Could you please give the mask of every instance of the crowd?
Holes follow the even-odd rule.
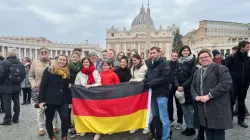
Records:
[[[21,63],[17,58],[17,50],[13,48],[8,49],[8,56],[5,60],[0,54],[0,89],[1,107],[0,112],[4,112],[5,116],[1,125],[9,125],[19,122],[20,105],[19,100],[19,95],[22,89],[23,97],[22,105],[26,105],[31,103],[31,95],[34,102],[34,107],[37,108],[37,119],[40,137],[44,135],[46,129],[51,140],[57,140],[55,134],[59,132],[58,125],[58,115],[60,116],[61,124],[62,139],[67,140],[67,136],[74,137],[77,135],[84,136],[86,133],[79,134],[75,131],[71,116],[72,108],[72,98],[70,88],[74,85],[79,85],[88,89],[93,87],[117,84],[124,82],[145,82],[145,87],[152,88],[151,109],[152,119],[159,118],[161,125],[161,140],[171,140],[171,125],[176,129],[181,129],[184,119],[186,127],[182,134],[188,136],[192,136],[196,134],[196,129],[200,130],[195,140],[204,140],[206,135],[207,140],[225,140],[225,129],[232,129],[232,119],[234,115],[238,115],[238,124],[246,129],[249,126],[243,121],[249,113],[245,105],[245,101],[250,79],[250,60],[248,53],[250,47],[250,43],[246,41],[241,41],[233,50],[233,52],[224,59],[218,50],[211,51],[206,49],[201,49],[197,56],[192,53],[189,46],[184,46],[177,52],[172,52],[171,56],[171,60],[167,60],[162,55],[161,49],[157,47],[150,48],[149,55],[151,57],[145,59],[141,57],[136,50],[131,50],[129,57],[123,52],[119,52],[116,57],[116,52],[111,49],[103,51],[102,58],[99,58],[95,52],[90,52],[88,57],[82,58],[82,51],[78,47],[73,50],[70,58],[62,54],[57,56],[53,61],[48,56],[49,49],[43,47],[40,50],[40,59],[32,61],[27,57],[23,58]],[[174,110],[173,105],[175,99],[177,114],[177,121],[175,122],[173,114]],[[13,100],[14,106],[14,114],[12,117],[11,104],[11,100]],[[143,130],[143,134],[148,134],[150,131],[149,126]],[[94,140],[98,140],[102,134],[95,134]],[[134,133],[138,130],[131,130],[130,133]]]

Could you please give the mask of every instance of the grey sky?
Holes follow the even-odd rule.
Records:
[[[105,34],[108,27],[109,29],[112,25],[117,28],[121,28],[125,27],[129,30],[134,17],[138,14],[143,2],[146,8],[147,0],[0,0],[0,27],[1,35],[8,36],[42,36],[48,38],[49,40],[61,42],[80,42],[87,40],[92,43],[98,43],[103,47],[105,47]],[[182,35],[198,27],[199,20],[214,20],[240,22],[245,23],[250,23],[249,14],[250,0],[179,0],[151,0],[150,4],[151,10],[151,16],[154,22],[156,28],[162,27],[165,28],[169,25],[175,24],[180,27]]]

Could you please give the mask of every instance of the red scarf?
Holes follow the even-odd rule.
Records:
[[[218,59],[214,58],[214,62],[217,64],[221,64],[222,59],[220,58]]]
[[[92,65],[88,68],[84,68],[82,67],[81,71],[82,73],[87,75],[88,77],[88,85],[94,84],[95,82],[94,75],[93,77],[93,72],[95,69],[94,65]]]

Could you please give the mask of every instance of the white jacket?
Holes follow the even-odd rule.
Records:
[[[132,66],[130,72],[131,70],[132,79],[131,77],[130,81],[142,82],[145,78],[146,73],[148,69],[145,63],[143,61],[143,65],[139,68],[141,69],[135,69],[134,71],[133,67],[134,69],[134,65]]]
[[[79,73],[78,71],[78,73],[75,80],[75,85],[77,85],[86,86],[88,81],[88,76],[80,71]],[[101,79],[100,75],[96,69],[95,71],[94,69],[93,74],[95,81],[95,83],[91,85],[92,87],[96,86],[100,86],[102,85],[101,83]]]

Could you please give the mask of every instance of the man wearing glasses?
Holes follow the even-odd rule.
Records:
[[[29,74],[29,80],[31,85],[32,91],[32,97],[35,103],[37,103],[37,99],[39,92],[39,88],[42,76],[45,69],[51,65],[51,61],[48,54],[49,50],[46,48],[44,47],[39,50],[40,56],[39,60],[36,60],[32,63]],[[40,136],[44,136],[45,132],[45,123],[44,125],[45,119],[45,114],[43,109],[40,109],[38,106],[37,113],[37,118],[39,129],[39,134]],[[59,131],[56,126],[57,124],[58,117],[57,112],[54,117],[53,125],[54,129],[54,133],[58,133]]]

